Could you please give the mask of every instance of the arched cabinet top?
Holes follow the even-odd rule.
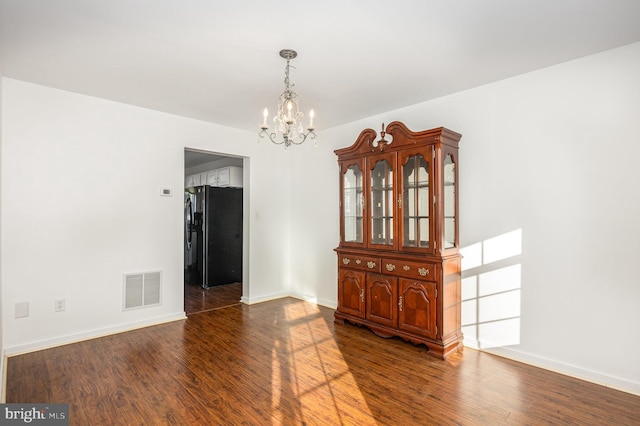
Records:
[[[386,126],[384,130],[380,131],[380,135],[372,129],[366,129],[362,131],[356,140],[350,147],[339,149],[334,151],[337,156],[344,158],[378,152],[393,151],[405,148],[410,145],[444,144],[458,149],[458,143],[461,138],[460,134],[446,128],[442,127],[415,132],[410,130],[402,122],[394,121]]]

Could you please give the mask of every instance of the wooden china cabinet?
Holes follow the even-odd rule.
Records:
[[[424,344],[433,356],[440,358],[462,348],[461,317],[461,275],[458,228],[458,145],[461,135],[445,128],[439,128],[417,132],[410,131],[402,122],[392,122],[380,132],[380,140],[373,129],[364,129],[351,147],[336,150],[340,169],[340,245],[335,250],[338,256],[338,305],[335,315],[335,322],[342,325],[346,321],[367,327],[381,337],[398,336],[415,344]]]

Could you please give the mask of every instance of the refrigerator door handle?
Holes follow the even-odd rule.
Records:
[[[194,218],[192,204],[190,199],[187,199],[185,227],[185,232],[187,236],[187,250],[191,250],[192,246],[192,226]]]

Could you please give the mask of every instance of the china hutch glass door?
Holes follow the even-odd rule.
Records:
[[[342,202],[343,218],[343,242],[362,244],[363,240],[363,177],[361,168],[356,164],[351,164],[343,175],[343,198]]]
[[[393,168],[395,160],[394,155],[386,155],[374,160],[371,165],[370,174],[370,245],[390,246],[394,246],[394,212],[393,181],[394,183]]]
[[[456,171],[454,159],[452,154],[447,154],[444,159],[443,166],[444,196],[443,198],[444,216],[444,247],[445,249],[457,247],[457,230],[456,215],[457,211],[455,190],[456,186]]]
[[[432,232],[431,185],[430,177],[431,173],[429,160],[431,155],[426,156],[422,153],[414,153],[407,156],[401,156],[400,163],[401,167],[402,213],[401,223],[402,249],[425,251],[431,248]]]

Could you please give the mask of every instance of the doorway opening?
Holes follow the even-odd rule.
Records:
[[[243,288],[246,284],[246,279],[244,255],[247,251],[245,246],[248,239],[245,217],[248,210],[245,206],[248,198],[245,194],[244,182],[249,182],[244,177],[247,170],[244,158],[217,153],[185,148],[184,159],[185,188],[184,195],[184,303],[185,313],[189,315],[239,304],[243,295]]]

